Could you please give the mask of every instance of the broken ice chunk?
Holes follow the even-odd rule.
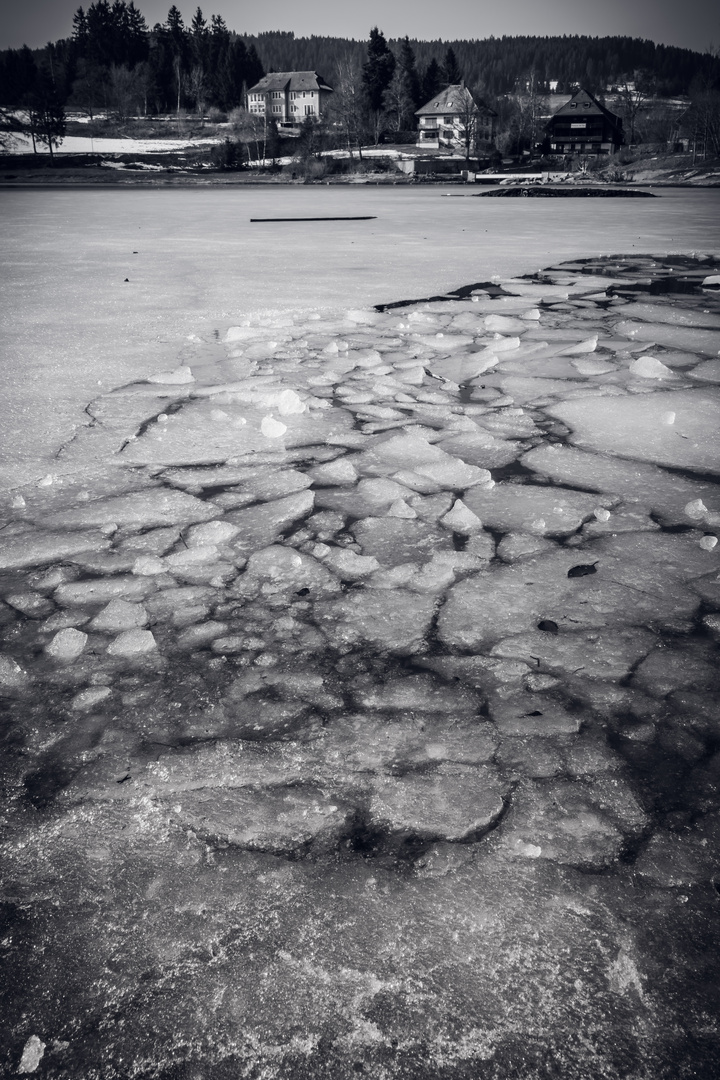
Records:
[[[688,372],[690,378],[708,381],[714,383],[720,383],[720,360],[715,359],[705,361],[694,367],[692,371]]]
[[[111,541],[100,532],[68,533],[47,532],[39,529],[29,529],[10,535],[4,535],[0,541],[0,570],[19,569],[61,561],[73,555],[85,552],[94,552],[107,551],[111,546]]]
[[[593,336],[578,343],[570,345],[560,350],[558,355],[563,356],[571,356],[587,354],[595,351],[597,347],[598,335]]]
[[[184,365],[172,370],[163,371],[148,377],[147,381],[151,383],[160,384],[186,384],[196,381],[189,366]]]
[[[575,532],[597,507],[597,498],[588,494],[558,487],[545,487],[499,483],[491,490],[481,490],[474,488],[465,495],[464,502],[489,528],[505,532],[530,532],[550,536],[565,536]]]
[[[656,358],[646,354],[630,363],[629,370],[633,375],[644,378],[653,379],[663,379],[675,377],[673,371]]]
[[[73,528],[87,526],[120,525],[138,529],[166,525],[184,525],[207,520],[214,516],[214,508],[185,492],[159,487],[85,502],[73,508],[51,514],[45,519],[50,525]]]
[[[133,629],[122,633],[109,644],[107,651],[109,655],[127,657],[143,655],[151,652],[158,647],[152,632],[138,629]]]
[[[374,556],[362,556],[351,550],[347,549],[327,547],[326,552],[322,554],[323,565],[331,567],[342,580],[353,581],[360,580],[380,569],[380,564]],[[326,547],[325,545],[316,545],[316,547]]]
[[[331,486],[338,485],[354,484],[358,478],[358,473],[351,461],[343,456],[335,460],[315,466],[307,470],[307,475],[315,484]]]
[[[449,533],[441,531],[424,521],[395,518],[382,518],[366,517],[353,525],[353,532],[365,555],[374,555],[382,565],[387,567],[396,566],[402,563],[420,561],[430,558],[436,550],[452,547],[452,540]]]
[[[481,519],[459,498],[455,503],[451,511],[439,519],[441,525],[455,532],[468,536],[481,532],[483,527]]]
[[[390,591],[376,590],[352,591],[340,599],[320,602],[315,605],[314,614],[318,626],[323,630],[334,648],[365,642],[398,655],[415,655],[426,650],[425,636],[430,627],[436,604],[434,595],[418,594],[399,588]]]
[[[688,517],[702,519],[707,512],[707,508],[701,499],[695,499],[685,505],[684,512]]]
[[[262,418],[260,427],[261,433],[268,438],[278,438],[285,434],[287,430],[287,426],[281,422],[268,415]]]
[[[550,633],[538,631],[506,638],[491,648],[490,655],[510,659],[520,659],[556,674],[569,675],[580,674],[584,678],[605,680],[616,682],[626,677],[639,660],[646,656],[658,641],[656,635],[635,627],[628,629],[563,633]]]
[[[703,498],[720,508],[720,486],[691,480],[667,471],[654,465],[610,456],[606,453],[592,453],[567,446],[553,445],[539,445],[522,457],[523,465],[559,482],[573,484],[586,489],[619,494],[625,499],[627,511],[630,504],[637,503],[661,517],[665,525],[686,524],[684,507]]]
[[[720,446],[720,392],[714,386],[689,390],[667,391],[608,398],[577,399],[550,406],[546,411],[572,428],[571,442],[603,453],[633,458],[673,467],[696,469],[702,472],[716,470]],[[671,427],[661,421],[670,408],[676,415],[676,423]]]
[[[664,325],[656,323],[650,324],[638,321],[622,321],[613,328],[616,333],[635,341],[644,341],[716,357],[720,351],[720,331],[678,326]]]
[[[451,488],[456,490],[465,489],[479,485],[490,487],[493,483],[491,473],[486,469],[478,468],[450,455],[444,455],[444,460],[436,461],[416,466],[414,472],[435,482],[442,488]]]
[[[399,499],[392,503],[387,512],[387,516],[410,519],[414,519],[418,516],[415,510],[403,499]]]
[[[147,625],[148,619],[147,613],[141,604],[133,603],[118,598],[111,601],[92,621],[90,625],[93,630],[116,633],[117,632],[141,628]]]
[[[69,662],[77,658],[83,651],[88,639],[88,634],[72,628],[67,628],[59,631],[45,649],[46,653],[54,659],[63,662]]]

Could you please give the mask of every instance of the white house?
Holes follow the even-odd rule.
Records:
[[[327,109],[328,100],[333,91],[323,78],[314,71],[302,71],[298,72],[276,72],[266,75],[248,91],[247,108],[252,113],[274,119],[280,128],[298,127],[307,116],[319,119]]]
[[[483,140],[490,142],[494,140],[496,113],[481,101],[477,103],[463,83],[448,86],[414,113],[418,118],[418,135],[416,146],[437,149],[444,147],[464,150]]]

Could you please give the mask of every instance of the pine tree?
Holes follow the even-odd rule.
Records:
[[[453,48],[449,46],[445,54],[442,69],[443,81],[445,85],[456,85],[462,82],[463,77]]]
[[[251,44],[247,51],[247,69],[246,80],[248,87],[252,87],[265,76],[265,70],[254,44]]]
[[[381,31],[376,27],[370,31],[370,36],[367,48],[367,60],[363,67],[363,86],[368,106],[371,112],[378,114],[382,111],[384,102],[384,95],[392,79],[395,68],[395,58],[389,48]]]
[[[79,7],[73,15],[73,28],[72,37],[78,44],[81,50],[81,54],[87,43],[88,33],[88,23],[86,15],[82,7]]]
[[[432,57],[421,79],[421,104],[425,104],[434,98],[441,90],[443,86],[443,78],[441,69],[436,59]]]

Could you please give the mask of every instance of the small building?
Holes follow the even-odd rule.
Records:
[[[546,153],[562,155],[575,153],[594,154],[611,154],[616,152],[624,141],[622,119],[604,107],[586,90],[581,88],[569,101],[558,109],[546,125]]]
[[[308,116],[318,119],[326,112],[329,97],[334,91],[317,72],[311,71],[297,71],[293,72],[276,72],[266,75],[248,91],[247,110],[253,114],[275,119],[279,128],[297,128]]]
[[[449,85],[415,112],[418,119],[418,135],[416,145],[423,148],[462,150],[474,153],[476,144],[481,141],[493,142],[497,114],[481,101],[477,103],[463,83]]]

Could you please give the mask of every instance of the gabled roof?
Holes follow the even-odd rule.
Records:
[[[249,93],[264,93],[275,90],[290,91],[326,90],[332,92],[332,88],[326,84],[324,78],[313,71],[292,71],[290,72],[275,72],[265,75],[259,82],[249,89]]]
[[[423,106],[415,111],[415,115],[421,116],[450,115],[463,115],[470,111],[480,111],[488,115],[496,115],[483,101],[477,103],[463,83],[449,85]]]
[[[551,122],[557,117],[574,116],[579,112],[583,115],[601,115],[617,126],[621,125],[620,117],[610,111],[603,106],[585,89],[581,88],[569,101],[558,109],[553,115]]]

